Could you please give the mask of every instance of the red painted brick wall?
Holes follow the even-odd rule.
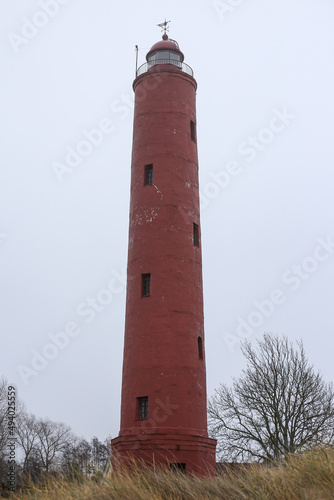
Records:
[[[198,337],[202,337],[204,344],[202,271],[197,144],[191,139],[190,122],[196,122],[196,81],[173,65],[160,65],[152,68],[134,81],[135,105],[131,175],[131,191],[125,336],[123,368],[120,437],[113,441],[114,447],[121,455],[130,452],[138,458],[171,461],[187,462],[187,470],[198,471],[214,467],[215,441],[208,439],[207,426],[205,355],[200,359],[198,351]],[[139,420],[137,410],[137,397],[149,396],[149,420]],[[141,275],[145,273],[151,273],[151,293],[149,297],[141,297]],[[153,185],[144,186],[144,173],[146,164],[153,164]],[[199,247],[193,244],[193,222],[199,225]]]

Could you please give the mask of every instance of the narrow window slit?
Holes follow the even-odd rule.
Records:
[[[151,274],[149,273],[147,274],[142,274],[142,297],[146,297],[150,296],[151,282]]]
[[[190,123],[190,131],[191,141],[192,139],[195,143],[196,141],[196,129],[195,122],[191,120]]]
[[[194,246],[199,246],[199,229],[198,225],[199,224],[193,223],[193,242]]]
[[[198,351],[199,359],[202,360],[203,360],[203,341],[201,337],[198,337]]]
[[[146,395],[145,397],[141,397],[137,398],[138,402],[138,407],[139,419],[143,420],[149,418],[149,413],[148,398]]]
[[[144,184],[145,186],[149,185],[153,185],[153,164],[147,164],[149,165],[145,165],[144,180]]]

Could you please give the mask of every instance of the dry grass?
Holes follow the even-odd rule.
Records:
[[[138,466],[130,471],[116,474],[112,474],[97,482],[87,479],[78,482],[50,479],[45,482],[44,486],[39,488],[31,486],[28,492],[12,495],[11,499],[22,500],[90,499],[95,500],[113,499],[132,500],[209,500],[213,499],[228,500],[250,499],[263,500],[321,500],[334,499],[334,452],[330,450],[315,450],[298,456],[293,456],[283,463],[272,467],[251,466],[242,472],[230,471],[211,479],[204,479],[186,476],[178,473],[171,473]]]

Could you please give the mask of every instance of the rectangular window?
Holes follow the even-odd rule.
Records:
[[[138,398],[139,415],[139,419],[148,419],[149,417],[148,398],[149,397],[142,397]]]
[[[142,274],[142,296],[145,297],[146,297],[150,296],[151,280],[151,274]]]
[[[147,164],[149,165],[145,165],[144,181],[144,185],[153,185],[153,164]]]
[[[190,121],[190,129],[191,141],[192,139],[195,143],[196,141],[196,130],[195,123],[194,121]]]
[[[175,472],[187,473],[186,472],[186,464],[184,463],[170,463],[170,471]]]
[[[194,246],[199,246],[199,229],[198,225],[199,224],[193,223],[193,242]]]

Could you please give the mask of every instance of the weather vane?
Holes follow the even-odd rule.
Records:
[[[164,34],[167,34],[167,31],[169,31],[169,28],[168,23],[172,22],[170,21],[166,21],[165,19],[165,22],[157,25],[158,26],[164,31]]]

